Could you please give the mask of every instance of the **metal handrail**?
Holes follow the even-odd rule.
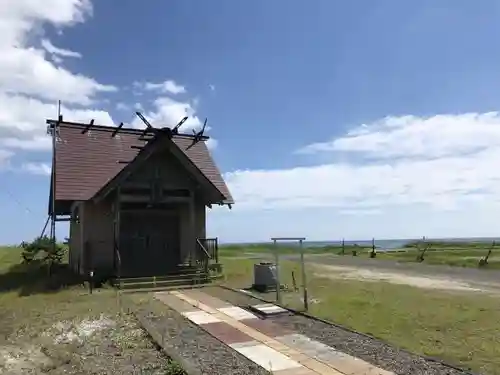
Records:
[[[206,255],[208,259],[209,257],[211,260],[212,256],[209,253],[207,249],[205,247],[201,242],[200,239],[198,239],[196,240],[199,245]]]
[[[201,242],[201,244],[212,260],[213,260],[217,263],[219,262],[218,255],[218,243],[217,238],[201,238],[197,239]]]

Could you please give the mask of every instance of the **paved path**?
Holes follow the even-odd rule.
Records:
[[[198,290],[175,291],[155,293],[155,297],[216,338],[260,366],[276,375],[395,375],[394,373],[376,367],[361,359],[350,356],[322,343],[311,339],[306,336],[286,329],[279,325],[258,316],[246,310]],[[277,306],[266,304],[266,306],[255,306],[261,310],[279,310]]]

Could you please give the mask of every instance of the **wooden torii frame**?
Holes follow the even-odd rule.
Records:
[[[274,237],[272,238],[276,265],[276,298],[278,303],[281,304],[282,302],[281,293],[281,289],[279,273],[279,263],[278,242],[283,241],[290,242],[297,241],[299,244],[300,257],[302,280],[303,293],[304,307],[305,311],[308,311],[308,296],[306,278],[303,242],[307,239],[304,237]]]

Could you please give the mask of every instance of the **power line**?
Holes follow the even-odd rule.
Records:
[[[16,198],[13,194],[7,187],[3,186],[2,185],[3,190],[9,195],[11,199],[15,202],[28,213],[31,214],[33,214],[33,212],[26,206],[21,203],[19,199]]]

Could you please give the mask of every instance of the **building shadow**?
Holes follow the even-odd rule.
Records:
[[[19,296],[28,296],[36,294],[43,294],[56,293],[61,290],[77,285],[83,285],[81,278],[72,271],[67,264],[55,265],[50,271],[48,266],[38,261],[34,261],[28,264],[21,263],[12,265],[4,272],[0,274],[0,293],[18,291]]]

